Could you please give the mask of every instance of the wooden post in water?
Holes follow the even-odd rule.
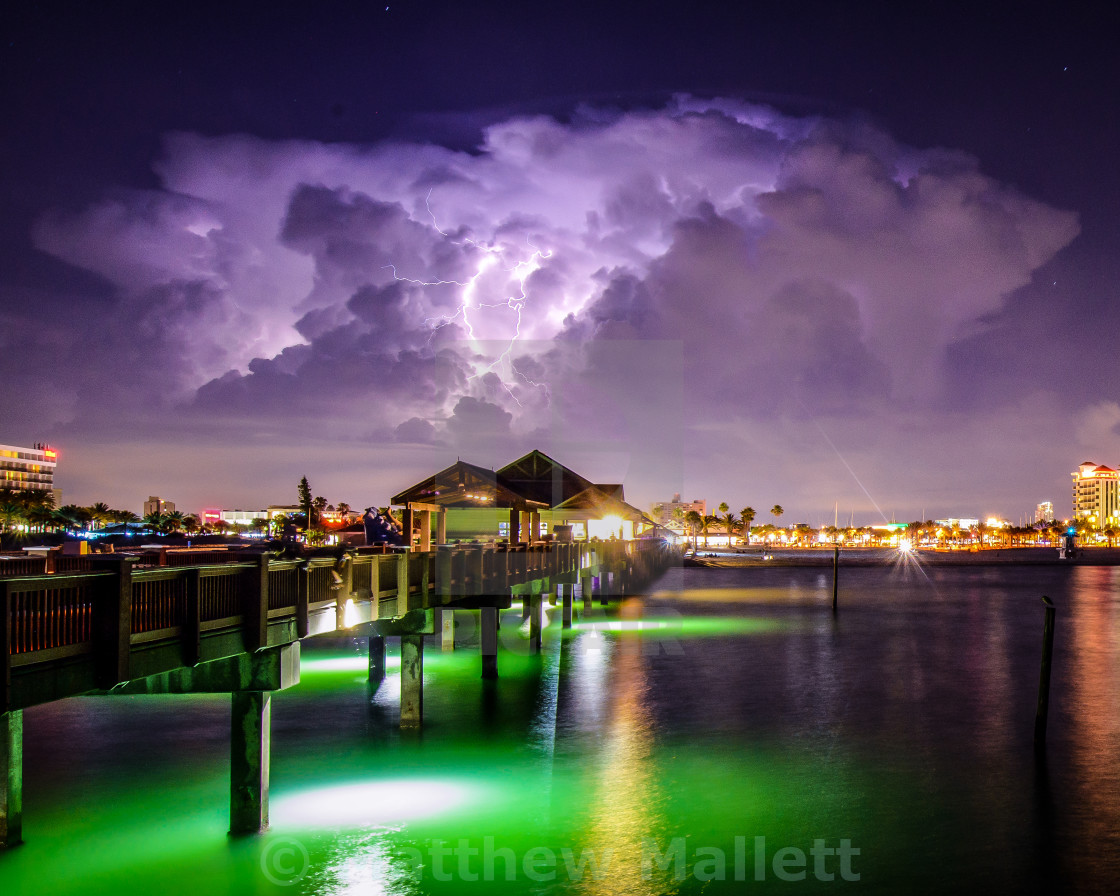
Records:
[[[480,608],[480,649],[482,660],[482,679],[496,679],[498,675],[497,663],[498,629],[498,612],[496,607],[485,607]]]
[[[22,842],[22,812],[23,766],[22,759],[23,737],[23,710],[11,710],[0,714],[0,848],[12,847]]]
[[[440,609],[440,642],[442,651],[453,651],[455,642],[454,631],[455,624],[454,611],[451,607],[445,606]]]
[[[381,683],[385,676],[385,637],[378,635],[369,636],[368,642],[369,674],[369,682]]]
[[[260,833],[269,827],[270,710],[271,693],[259,691],[234,691],[232,695],[230,833],[236,835]]]
[[[832,602],[833,611],[836,612],[838,605],[838,570],[839,544],[834,544],[833,572],[833,604]]]
[[[593,592],[593,584],[594,580],[591,575],[585,575],[581,574],[580,581],[581,594],[583,602],[583,608],[585,613],[589,612],[592,608]]]
[[[1037,747],[1042,747],[1045,742],[1045,738],[1048,714],[1049,693],[1056,607],[1046,595],[1041,598],[1046,605],[1043,638],[1043,646],[1040,670],[1040,679],[1034,731],[1034,742]]]
[[[562,629],[572,629],[573,605],[573,598],[574,586],[571,584],[562,584]]]
[[[526,604],[529,608],[530,635],[529,640],[529,655],[536,655],[541,652],[542,636],[542,599],[539,591],[525,596]]]
[[[401,638],[401,666],[400,727],[405,728],[418,728],[422,725],[423,707],[423,634],[403,634]]]

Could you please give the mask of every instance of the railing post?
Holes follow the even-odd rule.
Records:
[[[94,602],[94,616],[93,625],[96,655],[98,687],[107,689],[130,679],[130,640],[132,624],[133,570],[133,558],[119,555],[95,555],[92,559],[93,568],[110,570],[114,574],[102,580],[103,584],[99,591],[99,599]]]
[[[436,593],[438,601],[441,605],[449,602],[452,598],[453,546],[441,544],[437,546],[436,561]]]
[[[184,664],[193,667],[199,663],[201,655],[201,602],[200,598],[201,584],[201,570],[196,568],[186,570],[184,574],[186,578],[186,609],[182,645]]]
[[[0,712],[7,712],[11,707],[11,606],[12,602],[11,593],[11,582],[5,581],[3,585],[3,593],[0,597],[0,640],[0,701]]]
[[[398,616],[403,615],[411,609],[410,602],[410,586],[409,563],[411,552],[409,548],[405,546],[397,555],[397,605],[396,612]]]
[[[309,610],[311,569],[308,561],[304,561],[296,568],[297,580],[296,621],[298,638],[307,637],[309,631]]]
[[[255,578],[255,587],[246,597],[246,603],[243,609],[243,638],[248,652],[253,652],[267,645],[267,635],[269,592],[269,575],[270,555],[262,552],[257,559],[258,568]]]

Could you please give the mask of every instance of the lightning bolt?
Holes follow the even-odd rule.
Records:
[[[509,370],[531,387],[542,390],[546,400],[551,402],[551,392],[547,383],[537,383],[515,368],[512,362],[512,351],[521,334],[522,313],[529,300],[525,282],[541,266],[541,262],[551,256],[551,251],[535,246],[526,237],[526,244],[530,251],[529,257],[503,267],[503,248],[491,242],[485,243],[467,237],[455,238],[441,228],[430,205],[431,189],[424,200],[434,230],[457,245],[469,245],[481,252],[481,259],[473,276],[464,281],[450,279],[430,280],[402,276],[393,263],[382,267],[391,271],[394,280],[426,287],[458,285],[462,290],[462,301],[453,313],[425,319],[424,323],[433,331],[429,343],[436,331],[460,319],[477,352],[479,338],[476,334],[470,312],[481,309],[507,308],[513,315],[514,332],[504,350],[488,365],[477,367],[470,380],[502,367]],[[483,277],[497,267],[518,285],[514,293],[496,301],[483,301]],[[505,379],[499,374],[503,387],[518,406],[522,406]]]

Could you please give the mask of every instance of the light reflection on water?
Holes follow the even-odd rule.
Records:
[[[228,697],[88,698],[26,712],[25,846],[0,857],[0,892],[105,893],[291,892],[320,894],[725,892],[836,888],[818,881],[697,881],[695,848],[732,853],[735,838],[766,837],[770,851],[847,837],[860,848],[861,881],[841,884],[848,889],[888,893],[1107,891],[1120,869],[1120,572],[1102,567],[916,568],[912,557],[899,565],[841,570],[839,614],[831,613],[831,577],[818,569],[680,570],[666,575],[650,595],[606,614],[597,606],[567,634],[549,628],[542,657],[504,651],[499,682],[482,683],[476,649],[425,650],[425,731],[410,736],[395,727],[399,684],[391,649],[388,678],[376,689],[366,683],[363,643],[305,647],[303,683],[273,697],[273,829],[262,838],[226,839]],[[1059,606],[1047,763],[1037,764],[1031,742],[1045,592]],[[472,881],[449,859],[450,879],[437,876],[430,848],[459,842],[513,851],[512,878]],[[520,861],[533,848],[611,853],[609,874],[530,879]],[[641,863],[645,843],[665,848],[678,836],[689,844],[683,880]],[[516,646],[517,612],[503,618]]]

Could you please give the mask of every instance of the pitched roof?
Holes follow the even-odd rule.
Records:
[[[459,460],[454,464],[392,497],[390,503],[394,505],[402,505],[410,503],[425,503],[451,507],[517,507],[528,506],[523,497],[500,482],[495,471]]]
[[[555,510],[589,510],[599,517],[615,516],[635,522],[642,522],[646,517],[641,511],[621,500],[602,486],[593,485],[554,507]]]
[[[590,487],[594,484],[537,449],[497,471],[498,481],[505,486],[528,501],[550,507],[555,507]]]

